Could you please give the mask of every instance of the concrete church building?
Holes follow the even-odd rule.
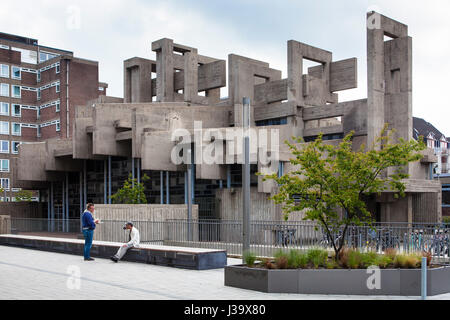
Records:
[[[196,48],[178,44],[167,38],[152,42],[152,49],[156,54],[156,61],[136,57],[124,61],[124,99],[102,96],[86,105],[77,106],[74,115],[71,138],[66,139],[58,138],[20,146],[20,153],[14,174],[21,187],[40,190],[41,201],[51,203],[48,212],[54,212],[55,218],[78,218],[85,202],[110,203],[109,196],[118,190],[130,173],[140,181],[144,173],[151,178],[146,183],[146,194],[149,203],[187,204],[187,181],[193,180],[193,203],[199,204],[199,217],[229,220],[242,219],[241,167],[243,154],[228,154],[230,144],[241,142],[229,139],[225,132],[239,132],[242,128],[242,103],[244,96],[251,99],[251,126],[259,137],[273,129],[276,135],[269,134],[269,148],[252,142],[251,220],[282,220],[281,208],[267,199],[278,190],[273,181],[265,181],[253,174],[259,171],[285,173],[293,169],[289,162],[291,155],[284,141],[295,135],[311,141],[322,132],[329,143],[339,143],[346,133],[355,130],[354,145],[357,149],[362,143],[370,146],[386,122],[396,130],[396,138],[413,139],[412,94],[412,40],[405,25],[375,12],[368,12],[367,17],[367,99],[339,102],[338,92],[357,87],[357,58],[334,61],[331,52],[293,40],[287,42],[287,78],[282,78],[282,71],[271,68],[269,63],[233,54],[228,55],[228,62],[199,54]],[[441,220],[441,184],[432,180],[432,166],[436,159],[431,150],[425,150],[423,160],[406,167],[410,177],[406,182],[407,197],[396,200],[392,193],[387,192],[370,200],[369,207],[378,221],[399,222],[435,222]],[[223,146],[222,162],[210,164],[198,161],[202,151],[211,146]],[[279,164],[263,163],[259,159],[272,155],[279,147]],[[194,162],[191,179],[187,175],[187,151],[191,147]],[[192,140],[172,139],[175,131],[184,129]],[[200,120],[202,129],[212,129],[214,137],[205,135],[197,137],[198,124]],[[180,154],[185,161],[181,163],[173,163],[173,150],[183,150]],[[318,64],[304,71],[303,60],[309,60]],[[228,98],[220,98],[220,89],[228,85]],[[302,215],[298,213],[291,216],[291,220],[300,220]]]

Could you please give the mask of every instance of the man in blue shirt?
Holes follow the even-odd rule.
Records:
[[[84,261],[93,261],[94,259],[90,257],[90,252],[92,245],[94,231],[99,220],[94,220],[93,215],[95,209],[94,204],[88,202],[87,208],[82,215],[82,229],[85,240],[84,251]]]

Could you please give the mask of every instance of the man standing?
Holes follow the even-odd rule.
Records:
[[[94,259],[90,257],[90,252],[92,245],[94,231],[99,221],[98,220],[94,220],[93,216],[95,208],[93,203],[88,203],[86,209],[82,215],[82,229],[85,241],[84,250],[84,261],[93,261]]]
[[[127,250],[133,247],[139,248],[140,239],[140,235],[138,229],[134,227],[132,222],[127,222],[123,228],[125,230],[130,230],[129,235],[129,242],[121,246],[116,254],[110,257],[111,260],[117,263],[126,254]]]

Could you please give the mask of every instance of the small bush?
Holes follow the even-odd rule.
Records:
[[[417,268],[420,266],[421,262],[421,255],[414,253],[407,255],[406,260],[406,267],[411,268]]]
[[[292,250],[289,252],[288,261],[288,267],[294,269],[296,269],[300,267],[305,268],[308,262],[308,258],[307,255],[297,250]]]
[[[278,269],[287,269],[288,267],[288,254],[284,252],[281,250],[280,250],[276,252],[274,256],[275,258],[275,263]]]
[[[397,254],[394,259],[394,266],[397,268],[407,268],[408,266],[408,261],[407,263],[408,256],[404,254]]]
[[[375,252],[368,252],[366,253],[361,253],[361,263],[362,267],[367,268],[371,266],[379,266],[379,255]]]
[[[256,259],[257,258],[255,254],[249,251],[247,251],[243,253],[243,259],[245,263],[248,267],[253,267],[255,263]]]
[[[321,266],[326,266],[326,265],[328,258],[328,253],[326,250],[320,249],[309,249],[307,253],[308,258],[309,262],[313,264],[315,269]]]
[[[352,269],[357,269],[361,266],[363,258],[362,254],[359,251],[355,250],[350,250],[348,254],[348,267],[350,267]]]
[[[389,266],[393,264],[393,259],[392,261],[391,257],[384,255],[378,255],[376,263],[379,267],[383,269],[388,267]]]
[[[337,262],[333,259],[332,259],[326,262],[326,268],[329,269],[337,269],[339,266]]]
[[[275,269],[276,267],[272,262],[271,260],[266,258],[266,259],[263,260],[262,263],[263,266],[268,269]]]
[[[387,248],[385,251],[384,255],[388,257],[393,261],[394,261],[397,254],[397,251],[395,249],[391,248]]]

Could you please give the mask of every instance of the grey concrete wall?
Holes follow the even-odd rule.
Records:
[[[11,223],[10,216],[8,215],[3,215],[3,212],[1,216],[0,214],[0,234],[11,234]]]

